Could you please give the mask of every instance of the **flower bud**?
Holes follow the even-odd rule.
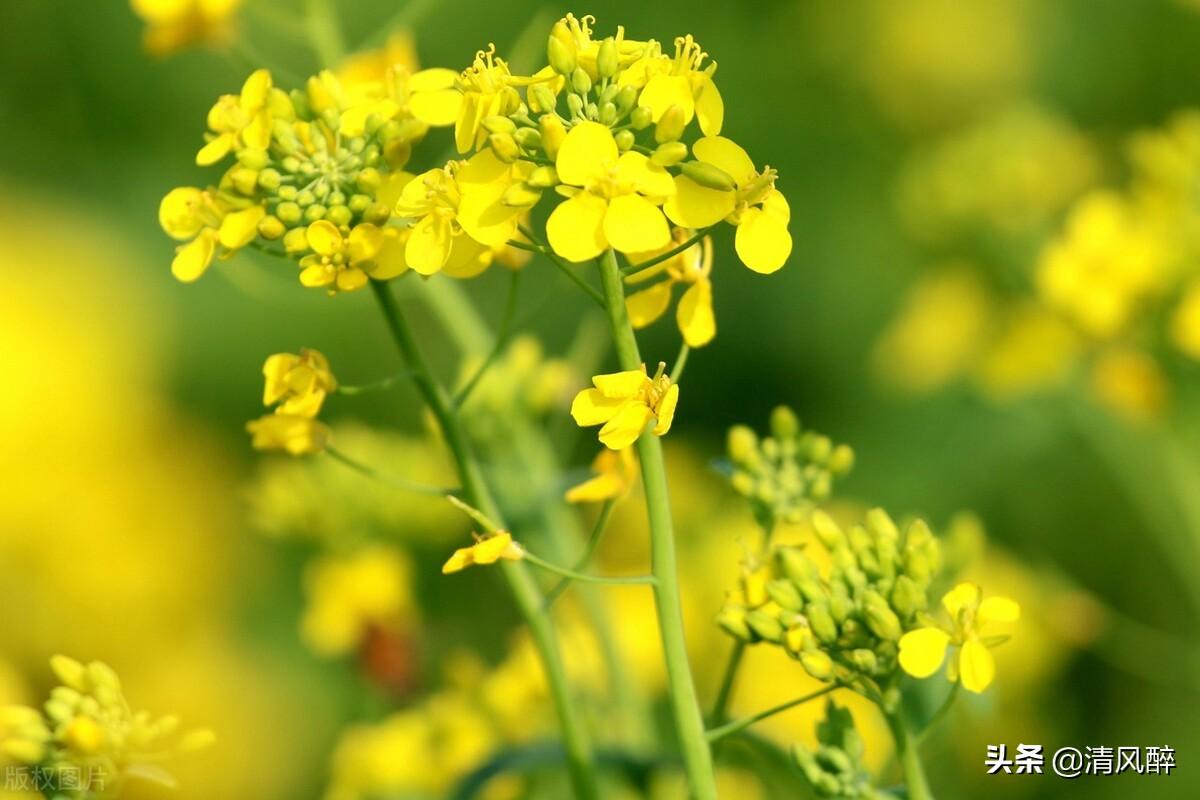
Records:
[[[899,540],[899,531],[890,516],[880,507],[869,510],[866,516],[866,524],[871,533],[880,538],[895,541]]]
[[[503,205],[515,208],[530,208],[538,203],[541,197],[541,191],[533,188],[526,183],[522,182],[511,185],[505,192],[502,198]]]
[[[825,511],[817,510],[811,516],[811,520],[815,533],[825,547],[832,552],[846,541],[845,536],[835,521]]]
[[[326,214],[326,219],[338,226],[347,226],[350,222],[353,216],[349,208],[342,204],[330,206]]]
[[[541,134],[542,146],[548,157],[552,159],[556,158],[560,147],[566,136],[566,131],[562,120],[555,114],[545,114],[539,118],[539,130]]]
[[[812,631],[805,625],[797,625],[788,629],[785,634],[783,643],[786,650],[792,655],[798,655],[805,650],[812,648]]]
[[[580,95],[587,95],[591,90],[592,84],[591,80],[586,71],[581,68],[577,67],[571,75],[570,81],[573,91]]]
[[[269,162],[269,158],[267,153],[262,150],[251,148],[245,148],[237,152],[237,161],[243,166],[253,170],[262,170]]]
[[[228,178],[238,192],[244,195],[252,195],[257,187],[259,174],[257,170],[241,167],[235,167],[227,173]]]
[[[494,115],[486,118],[482,121],[483,127],[490,133],[502,133],[513,134],[517,129],[516,124],[507,117]]]
[[[382,175],[376,168],[367,168],[359,172],[356,183],[359,190],[364,193],[369,194],[373,193],[382,183]]]
[[[653,124],[653,117],[652,113],[648,108],[642,107],[638,107],[631,112],[630,123],[635,130],[642,130]]]
[[[767,582],[765,589],[768,597],[783,608],[792,611],[801,611],[804,605],[804,601],[795,585],[787,579],[775,579]]]
[[[619,68],[619,55],[617,45],[613,37],[608,37],[601,43],[597,56],[596,68],[600,78],[609,78],[616,74]]]
[[[665,142],[678,140],[682,135],[687,121],[683,110],[677,105],[673,104],[667,108],[657,122],[654,135],[655,141],[660,144]]]
[[[620,115],[629,113],[637,99],[637,90],[632,86],[625,86],[620,89],[612,99],[617,108]]]
[[[618,146],[619,152],[627,152],[632,148],[635,142],[635,138],[632,131],[626,129],[618,132],[615,136],[615,140]]]
[[[839,445],[833,450],[827,463],[827,467],[834,476],[841,477],[849,473],[854,464],[854,452],[848,445]]]
[[[746,622],[746,610],[736,607],[726,607],[719,612],[715,620],[716,624],[728,633],[738,639],[744,641],[750,641],[755,637]]]
[[[308,249],[307,237],[305,228],[298,227],[290,229],[285,235],[283,240],[285,251],[290,254],[301,253]]]
[[[578,119],[584,116],[584,101],[578,94],[567,94],[567,105],[572,119]]]
[[[557,102],[554,92],[544,83],[538,83],[531,86],[528,90],[527,94],[534,111],[540,113],[546,113],[551,112],[555,109]]]
[[[850,655],[850,660],[862,673],[873,674],[878,666],[878,660],[875,653],[871,650],[863,648],[859,648],[852,651]]]
[[[707,188],[722,191],[732,191],[736,188],[736,184],[732,177],[718,167],[707,162],[697,161],[691,161],[680,164],[680,168],[683,174],[698,184]]]
[[[828,681],[834,676],[834,665],[830,656],[821,650],[812,649],[802,652],[799,657],[801,664],[808,674],[817,680]]]
[[[262,170],[258,173],[257,180],[258,186],[269,192],[275,192],[281,187],[281,175],[275,168],[267,168]]]
[[[500,133],[498,134],[491,134],[488,138],[489,144],[497,158],[503,162],[507,163],[511,163],[519,158],[520,152],[518,145],[512,135]]]
[[[557,173],[555,168],[551,166],[540,166],[533,170],[526,182],[530,186],[543,189],[553,187],[559,183]]]
[[[319,203],[314,203],[306,208],[304,213],[305,219],[309,222],[314,222],[323,219],[326,214],[326,207]]]
[[[550,65],[559,75],[570,75],[577,68],[577,48],[573,37],[565,22],[560,20],[552,29],[547,44],[547,57]]]
[[[618,116],[616,106],[610,102],[600,104],[597,118],[599,122],[607,126],[612,126],[616,121]]]
[[[780,440],[792,439],[798,435],[800,430],[800,423],[794,412],[789,407],[781,405],[772,410],[770,417],[770,426],[773,436]]]
[[[392,213],[392,209],[386,204],[379,202],[375,202],[364,212],[363,217],[364,221],[379,225],[381,225],[389,219]]]
[[[688,156],[688,149],[686,145],[681,142],[668,142],[659,146],[651,156],[650,160],[654,163],[664,167],[676,165]]]
[[[759,455],[758,450],[758,438],[752,429],[744,425],[735,425],[729,429],[727,437],[727,449],[732,460],[739,464],[751,466],[757,463]]]
[[[516,130],[513,136],[519,146],[526,150],[533,150],[540,149],[542,145],[541,134],[537,129],[527,127],[523,127]]]
[[[746,623],[754,633],[763,639],[775,643],[781,643],[783,636],[783,628],[779,620],[769,613],[761,610],[754,610],[746,613]]]
[[[868,627],[875,635],[884,640],[895,641],[899,639],[902,634],[902,627],[899,618],[886,602],[883,597],[874,592],[868,592],[864,605],[864,614]]]
[[[748,473],[738,470],[732,476],[730,482],[733,489],[739,494],[746,497],[751,497],[754,493],[756,485],[755,478]]]
[[[898,614],[906,618],[910,618],[927,607],[927,597],[925,592],[913,579],[906,575],[901,575],[896,578],[891,594],[891,605]]]
[[[823,644],[832,644],[837,641],[839,634],[838,627],[831,615],[827,604],[819,602],[810,602],[805,610],[805,614],[814,633]]]
[[[259,221],[257,228],[259,235],[268,240],[276,240],[283,236],[287,229],[283,222],[278,217],[269,215]]]

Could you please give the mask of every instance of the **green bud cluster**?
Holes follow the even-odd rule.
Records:
[[[816,725],[818,745],[814,750],[797,743],[792,749],[792,758],[817,797],[851,800],[882,800],[891,796],[876,789],[872,784],[870,773],[863,764],[864,746],[849,710],[838,706],[833,700],[828,700],[825,719]]]
[[[781,405],[772,412],[770,423],[771,435],[761,438],[749,427],[742,425],[731,428],[728,435],[728,454],[732,466],[730,480],[733,488],[750,502],[757,518],[767,526],[777,522],[800,523],[813,507],[830,496],[834,480],[847,474],[853,466],[853,451],[846,445],[834,445],[828,437],[809,431],[803,431],[794,411]]]
[[[854,684],[859,678],[886,679],[896,672],[899,640],[905,632],[919,626],[918,617],[927,609],[929,584],[941,569],[941,547],[923,520],[914,520],[902,532],[885,511],[876,508],[867,514],[864,522],[844,532],[825,512],[815,511],[811,516],[816,542],[808,547],[777,547],[768,563],[746,567],[741,586],[730,594],[716,621],[727,633],[748,643],[766,642],[781,646],[816,679]]]

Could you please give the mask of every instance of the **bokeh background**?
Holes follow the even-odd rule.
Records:
[[[1162,128],[1200,102],[1200,4],[1162,0],[851,0],[844,2],[613,2],[594,9],[539,2],[337,2],[347,42],[379,47],[397,18],[409,31],[423,65],[460,68],[489,41],[514,59],[539,57],[545,29],[566,10],[597,13],[601,32],[621,22],[639,39],[692,32],[717,62],[729,134],[776,169],[792,208],[793,258],[769,280],[720,260],[715,269],[717,340],[690,357],[684,400],[670,440],[696,667],[703,693],[711,695],[728,643],[710,625],[750,522],[707,467],[734,422],[763,425],[773,404],[790,403],[807,425],[855,447],[859,463],[841,490],[846,513],[872,505],[928,518],[941,530],[983,527],[989,545],[976,567],[990,586],[1021,599],[1027,620],[1001,656],[997,688],[959,708],[928,750],[934,785],[946,797],[1189,797],[1200,785],[1187,764],[1197,745],[1199,530],[1194,361],[1140,338],[1137,358],[1104,372],[1094,365],[1112,339],[1065,331],[1037,299],[1038,263],[1089,191],[1130,186],[1138,131]],[[122,1],[4,0],[0,16],[0,702],[33,701],[51,683],[45,660],[56,651],[112,663],[136,704],[215,728],[221,743],[180,766],[181,798],[318,798],[353,757],[330,760],[349,725],[383,721],[394,708],[445,719],[431,767],[399,719],[380,735],[404,752],[417,789],[437,796],[496,743],[462,721],[479,685],[516,720],[530,669],[498,583],[484,573],[448,583],[436,565],[467,531],[452,513],[367,485],[335,464],[278,462],[252,454],[242,424],[259,412],[263,356],[308,345],[324,350],[345,382],[368,382],[396,365],[369,295],[322,296],[246,253],[191,287],[175,283],[168,270],[173,246],[156,225],[157,202],[170,187],[208,180],[191,161],[215,96],[236,90],[254,60],[269,61],[280,84],[320,67],[301,35],[299,2],[244,0],[234,49],[201,47],[162,58],[144,52],[141,22]],[[1184,767],[1171,776],[985,778],[984,744],[1174,746]],[[444,474],[411,391],[340,400],[330,414],[346,446],[416,476]],[[518,316],[550,355],[607,364],[602,332],[551,268],[535,263]],[[386,629],[346,633],[338,585],[375,581],[403,576],[401,596],[381,599]],[[644,599],[622,593],[614,603],[645,694],[657,691],[655,640]],[[747,712],[798,694],[799,667],[763,659],[743,680],[736,708]],[[455,337],[419,302],[418,324],[447,376],[457,374]],[[489,321],[499,317],[505,277],[498,269],[465,287]],[[581,475],[593,446],[559,419],[553,426],[562,461]],[[729,797],[793,796],[752,779],[753,762],[724,776]],[[635,507],[605,559],[619,569],[640,557]],[[800,710],[763,727],[782,743],[810,736],[814,711]],[[669,360],[679,337],[668,321],[648,330],[644,350]],[[1183,162],[1170,165],[1194,203],[1200,195]],[[529,786],[495,783],[494,796],[518,795]],[[873,762],[887,766],[886,736]],[[1034,323],[1008,326],[1027,310]]]

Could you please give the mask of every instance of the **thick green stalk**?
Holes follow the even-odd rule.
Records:
[[[656,580],[654,591],[667,672],[670,701],[691,796],[697,800],[716,800],[717,796],[712,766],[712,760],[687,655],[678,582],[673,526],[662,447],[658,437],[646,434],[637,439],[637,450],[640,458],[651,536],[651,571]],[[601,257],[600,266],[602,284],[615,347],[622,370],[638,369],[642,362],[634,332],[627,316],[622,278],[613,251],[609,250]]]
[[[907,796],[908,800],[934,800],[917,748],[917,742],[908,730],[906,724],[899,716],[900,711],[886,714],[896,745],[897,753],[903,772]]]
[[[597,800],[598,789],[588,736],[576,711],[568,688],[565,671],[550,618],[543,610],[543,597],[527,566],[521,562],[501,561],[499,566],[529,630],[540,657],[559,720],[570,775],[575,795],[580,800]],[[502,521],[502,517],[446,392],[434,378],[405,319],[400,313],[386,283],[372,281],[372,286],[389,329],[405,362],[414,372],[414,381],[438,422],[456,465],[465,499],[493,520]]]

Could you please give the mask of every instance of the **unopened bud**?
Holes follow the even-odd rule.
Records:
[[[602,124],[609,126],[613,125],[616,121],[618,115],[616,107],[613,103],[608,102],[600,104],[597,116],[598,121]]]
[[[541,191],[531,187],[525,182],[514,184],[507,189],[502,198],[503,205],[515,208],[530,208],[538,203],[541,197]]]
[[[717,625],[734,637],[743,641],[751,641],[754,637],[746,621],[746,613],[744,609],[733,607],[726,607],[719,612],[715,620]]]
[[[795,585],[791,581],[784,579],[777,579],[768,581],[765,588],[767,596],[776,603],[785,609],[792,611],[801,611],[804,605],[804,601]]]
[[[577,49],[571,32],[564,22],[560,20],[553,28],[547,42],[547,56],[550,66],[558,73],[562,75],[570,75],[577,67]]]
[[[592,87],[591,79],[584,69],[577,67],[571,75],[570,80],[572,89],[579,95],[587,95],[590,91]]]
[[[670,105],[662,115],[656,124],[654,136],[656,142],[660,144],[665,142],[678,140],[682,135],[687,122],[684,112],[678,105]]]
[[[738,464],[752,465],[758,461],[758,438],[752,429],[744,425],[735,425],[728,430],[727,445],[730,458]]]
[[[837,641],[839,634],[838,627],[831,614],[827,604],[814,602],[806,607],[805,614],[814,633],[823,644],[832,644]]]
[[[688,148],[683,142],[668,142],[659,146],[651,156],[650,160],[654,163],[664,167],[676,165],[688,156]]]
[[[506,163],[510,163],[518,159],[520,155],[520,150],[515,140],[512,135],[500,133],[501,134],[492,134],[488,137],[489,145],[498,159]]]
[[[770,414],[770,426],[773,436],[780,440],[792,439],[798,435],[800,430],[800,423],[794,412],[788,406],[778,406]]]
[[[308,249],[306,230],[301,227],[293,228],[286,233],[283,240],[285,251],[291,254],[299,253]]]
[[[551,188],[559,183],[557,173],[554,167],[550,166],[542,166],[535,168],[526,181],[527,184],[536,188]]]
[[[824,511],[818,510],[812,513],[811,520],[815,533],[826,548],[832,551],[845,543],[846,539],[837,523]]]
[[[619,67],[619,55],[617,45],[613,38],[609,37],[601,43],[597,56],[596,66],[599,77],[604,78],[609,78],[616,74]]]
[[[325,218],[337,226],[347,226],[351,221],[353,214],[347,206],[341,204],[329,206]]]
[[[645,107],[638,107],[631,112],[630,123],[635,130],[642,130],[653,124],[653,116],[651,111]]]
[[[878,666],[878,660],[875,653],[871,650],[860,648],[852,651],[850,657],[853,664],[862,672],[869,674],[873,674]]]
[[[552,159],[556,158],[559,149],[566,136],[566,131],[562,121],[557,115],[552,113],[543,115],[539,119],[539,130],[541,134],[542,146],[548,157]]]
[[[763,639],[775,643],[781,643],[783,636],[783,628],[779,620],[769,613],[761,610],[754,610],[746,614],[746,622],[753,632]]]
[[[882,597],[873,592],[868,594],[864,607],[864,612],[868,627],[875,635],[884,640],[895,641],[899,639],[902,634],[902,627],[899,618]]]
[[[827,681],[833,677],[834,671],[834,665],[830,656],[823,651],[812,649],[801,653],[799,657],[801,664],[809,675],[818,680]]]
[[[631,130],[626,129],[618,132],[614,137],[620,152],[627,152],[632,148],[635,142],[635,136]]]
[[[732,191],[737,187],[733,178],[723,170],[707,162],[697,161],[690,161],[680,164],[680,169],[684,175],[703,187],[720,191]]]
[[[567,105],[572,119],[577,119],[584,116],[584,110],[585,104],[583,99],[577,94],[567,94]]]
[[[542,144],[541,135],[537,129],[527,127],[523,127],[515,131],[513,137],[519,146],[526,150],[531,150],[540,149]]]
[[[483,120],[482,125],[488,133],[503,133],[512,134],[517,130],[517,126],[512,120],[507,117],[495,115],[487,117]]]
[[[827,466],[831,473],[837,477],[841,477],[849,473],[854,464],[854,452],[848,445],[838,445],[832,452],[828,461]]]
[[[927,597],[925,592],[913,579],[906,575],[901,575],[896,578],[891,594],[891,606],[901,615],[906,618],[910,618],[927,607]]]
[[[257,228],[259,235],[268,240],[276,240],[283,236],[287,229],[283,222],[278,217],[268,215],[259,221]]]

